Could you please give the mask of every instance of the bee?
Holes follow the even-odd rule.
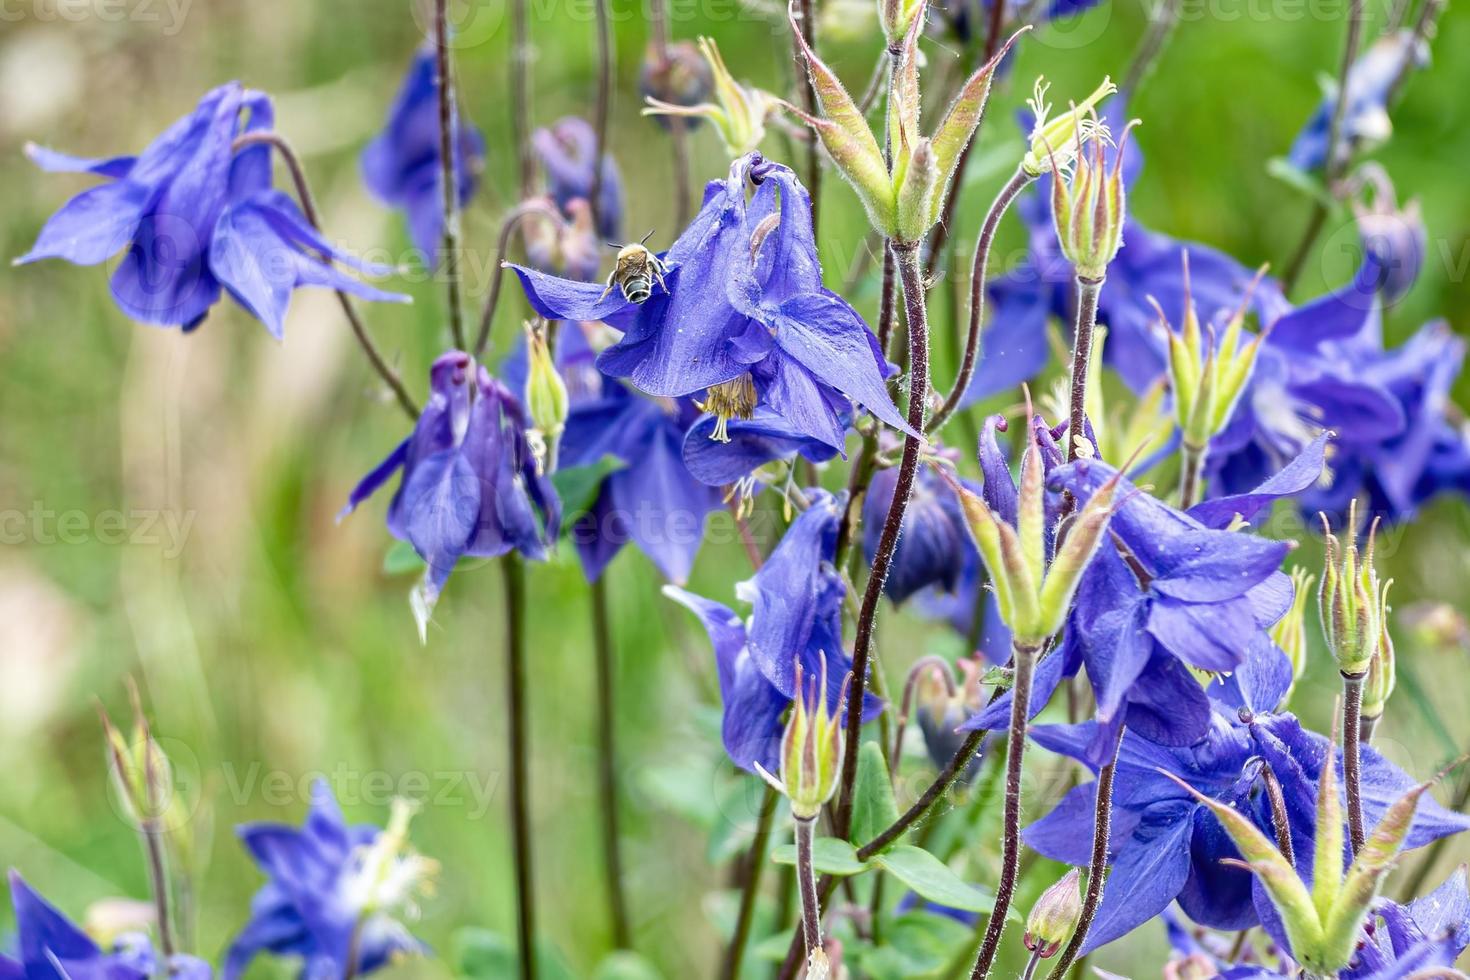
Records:
[[[628,301],[639,305],[650,297],[654,279],[667,290],[664,275],[666,269],[663,262],[643,245],[654,232],[650,231],[640,242],[619,246],[609,242],[610,247],[619,249],[613,271],[606,280],[607,286],[599,298],[604,299],[616,285]]]

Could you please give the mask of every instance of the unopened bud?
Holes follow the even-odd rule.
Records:
[[[130,818],[140,826],[155,824],[166,816],[173,798],[172,772],[168,759],[151,733],[134,689],[133,693],[134,723],[130,738],[122,733],[99,705],[99,712],[103,726],[110,773]]]
[[[1422,268],[1427,248],[1427,234],[1417,200],[1411,200],[1400,209],[1393,185],[1380,165],[1371,162],[1362,168],[1364,182],[1374,190],[1371,201],[1354,201],[1353,208],[1363,248],[1376,260],[1380,270],[1379,287],[1386,303],[1392,303],[1403,296],[1415,282]]]
[[[1074,868],[1043,892],[1032,908],[1027,920],[1023,940],[1027,949],[1043,958],[1050,958],[1070,938],[1081,916],[1082,902],[1079,884],[1080,876],[1078,869]]]
[[[1096,281],[1105,277],[1107,267],[1121,247],[1126,205],[1126,193],[1121,172],[1128,132],[1137,121],[1130,123],[1120,138],[1111,172],[1105,165],[1102,138],[1106,130],[1094,115],[1091,125],[1094,137],[1084,146],[1084,127],[1077,121],[1073,127],[1075,161],[1071,175],[1059,172],[1054,175],[1052,198],[1054,223],[1060,247],[1080,279]],[[1056,163],[1052,169],[1061,171],[1061,164]]]
[[[793,817],[798,820],[813,820],[835,793],[839,777],[844,744],[841,716],[850,678],[845,678],[835,704],[828,706],[826,661],[823,655],[819,677],[805,677],[799,662],[796,666],[795,681],[796,694],[781,742],[779,780],[760,769],[761,774],[775,788],[789,798]]]
[[[711,66],[694,42],[682,40],[667,44],[662,59],[652,45],[648,48],[640,73],[640,93],[647,99],[658,103],[689,109],[698,106],[709,98],[714,86],[714,74]],[[663,114],[652,114],[658,123],[665,128],[672,126],[670,116]],[[695,126],[701,120],[697,116],[690,119],[685,125]]]
[[[776,104],[776,100],[766,92],[739,84],[727,68],[714,42],[708,38],[699,38],[699,49],[708,65],[712,78],[715,103],[700,102],[690,105],[680,104],[651,95],[646,96],[644,115],[710,120],[719,132],[731,157],[740,157],[756,149],[765,136],[765,120]]]
[[[915,16],[924,6],[923,0],[879,0],[878,5],[879,20],[886,40],[891,49],[902,43],[912,24]]]
[[[935,200],[940,190],[940,175],[932,144],[928,138],[919,138],[915,144],[897,194],[897,222],[898,240],[904,242],[919,242],[933,224],[931,216],[936,210]]]
[[[1049,117],[1051,106],[1045,98],[1050,84],[1038,76],[1029,105],[1035,118],[1029,139],[1029,146],[1021,164],[1023,171],[1034,178],[1058,168],[1064,170],[1069,166],[1082,144],[1098,139],[1107,140],[1107,129],[1096,120],[1095,108],[1104,99],[1118,90],[1108,77],[1082,102],[1054,118]]]
[[[1270,630],[1271,639],[1288,657],[1292,670],[1292,680],[1283,697],[1280,708],[1288,704],[1295,686],[1305,670],[1307,658],[1307,641],[1305,625],[1305,613],[1308,595],[1315,579],[1302,568],[1296,566],[1291,573],[1294,592],[1292,604],[1284,615]]]
[[[1396,665],[1394,644],[1388,626],[1391,610],[1386,603],[1386,597],[1392,581],[1384,583],[1382,591],[1383,596],[1380,640],[1363,683],[1361,712],[1363,719],[1375,723],[1383,714],[1396,686]]]
[[[1329,647],[1342,674],[1349,677],[1361,677],[1367,672],[1382,639],[1383,605],[1385,597],[1378,580],[1373,560],[1377,521],[1370,530],[1365,551],[1360,556],[1356,541],[1356,501],[1350,507],[1346,532],[1341,542],[1331,531],[1325,515],[1321,515],[1324,531],[1325,560],[1319,602],[1323,630]]]
[[[526,326],[528,350],[527,409],[534,426],[546,439],[553,440],[559,436],[564,427],[569,412],[568,395],[566,386],[553,361],[546,335],[544,324],[537,323]]]

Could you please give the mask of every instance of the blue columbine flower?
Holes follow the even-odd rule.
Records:
[[[537,129],[532,135],[532,145],[545,171],[551,197],[564,213],[571,214],[570,204],[575,200],[590,201],[594,183],[596,165],[602,167],[602,182],[597,210],[598,222],[596,231],[604,240],[616,242],[622,237],[623,195],[621,176],[611,154],[604,151],[599,158],[596,133],[591,124],[578,117],[564,117],[548,128]]]
[[[17,935],[16,958],[0,954],[0,980],[145,980],[156,975],[159,967],[158,959],[147,936],[130,933],[119,938],[112,951],[104,953],[91,938],[27,884],[18,872],[11,870],[9,878]],[[167,963],[168,975],[176,980],[210,980],[213,973],[207,964],[191,955],[175,954]]]
[[[809,676],[819,676],[823,655],[827,662],[828,696],[835,704],[852,662],[842,643],[841,611],[845,586],[833,564],[838,526],[846,498],[813,488],[807,491],[810,505],[792,524],[756,576],[736,586],[736,595],[753,606],[748,623],[725,606],[673,586],[665,586],[664,593],[695,613],[705,626],[714,649],[724,710],[723,739],[728,756],[740,767],[754,773],[757,763],[768,771],[778,766],[783,714],[796,694],[795,668],[798,660]],[[863,707],[864,720],[877,716],[883,704],[869,693]]]
[[[632,304],[616,289],[552,277],[516,266],[532,306],[548,319],[605,321],[624,335],[597,358],[601,370],[655,396],[678,397],[703,393],[702,402],[724,422],[752,416],[758,403],[767,405],[797,433],[842,451],[850,399],[900,431],[911,431],[893,405],[883,380],[889,370],[875,339],[854,309],[823,285],[812,231],[810,198],[791,170],[752,153],[734,162],[727,180],[709,183],[701,211],[664,256],[666,290],[657,286],[648,301]],[[715,437],[727,436],[726,426],[716,426]],[[747,201],[749,183],[756,185]]]
[[[979,555],[954,490],[926,464],[921,464],[916,476],[909,504],[884,588],[885,593],[896,603],[901,603],[927,586],[941,594],[954,594],[960,589],[967,570],[977,567]],[[863,546],[866,559],[872,561],[897,482],[897,470],[889,468],[877,473],[870,483],[863,504]],[[981,487],[971,486],[978,494]]]
[[[1262,771],[1268,764],[1281,785],[1289,816],[1298,869],[1310,868],[1317,780],[1330,751],[1340,768],[1342,759],[1324,737],[1305,730],[1292,714],[1273,712],[1291,681],[1291,666],[1285,655],[1274,648],[1256,648],[1240,679],[1231,684],[1212,684],[1213,704],[1206,736],[1190,746],[1161,746],[1130,730],[1123,735],[1116,776],[1109,878],[1104,896],[1083,951],[1089,951],[1117,939],[1162,912],[1176,899],[1191,920],[1212,928],[1236,930],[1259,924],[1269,900],[1254,894],[1251,871],[1220,862],[1241,856],[1213,816],[1164,773],[1172,773],[1206,796],[1231,804],[1253,818],[1266,835],[1273,836],[1269,805],[1263,797]],[[1073,788],[1051,813],[1025,830],[1026,842],[1048,858],[1085,866],[1091,849],[1095,783]],[[1364,818],[1371,826],[1415,781],[1371,748],[1362,748]],[[1405,847],[1419,848],[1443,836],[1470,828],[1470,817],[1449,811],[1427,796],[1419,805]],[[1086,762],[1095,773],[1099,765],[1086,759],[1097,738],[1095,721],[1075,726],[1037,726],[1031,735],[1045,748]]]
[[[560,504],[553,486],[541,471],[529,445],[525,412],[515,396],[466,353],[451,350],[435,360],[430,372],[431,394],[412,433],[355,487],[341,516],[351,512],[400,469],[404,472],[387,514],[387,527],[397,539],[409,541],[428,567],[420,593],[420,628],[460,557],[496,557],[515,549],[527,557],[541,560],[558,534]]]
[[[768,405],[757,405],[749,419],[731,419],[723,422],[713,413],[704,413],[690,426],[683,445],[683,458],[691,474],[707,486],[732,488],[733,497],[740,505],[754,497],[764,482],[774,483],[783,474],[791,476],[790,464],[798,456],[814,463],[823,463],[837,455],[837,450],[825,442],[805,435]],[[716,429],[721,430],[722,438],[716,438]]]
[[[58,257],[80,265],[98,265],[127,248],[111,279],[112,297],[127,315],[142,322],[193,329],[201,323],[224,289],[280,339],[291,293],[301,286],[325,286],[375,300],[408,302],[407,297],[378,290],[342,273],[332,263],[339,262],[370,274],[385,275],[390,269],[353,258],[326,241],[288,197],[272,189],[270,151],[264,144],[234,149],[235,140],[245,132],[270,130],[274,112],[269,97],[232,82],[210,91],[190,114],[177,121],[137,156],[85,160],[35,146],[27,147],[32,161],[48,172],[89,172],[109,181],[78,194],[48,220],[30,251],[16,260],[17,264]]]
[[[413,852],[407,842],[407,826],[413,807],[397,800],[387,830],[368,825],[348,826],[327,783],[320,780],[313,785],[310,811],[302,828],[276,824],[248,824],[237,830],[244,846],[269,879],[252,900],[252,917],[227,951],[222,980],[236,980],[260,952],[302,958],[302,980],[325,980],[344,976],[354,947],[359,975],[373,972],[399,957],[424,953],[428,950],[394,917],[403,910],[414,914],[414,895],[437,870],[436,863]]]
[[[427,44],[419,46],[387,117],[384,130],[364,148],[360,161],[363,178],[368,190],[383,203],[406,213],[412,243],[427,255],[435,255],[443,230],[443,201],[441,187],[440,130],[434,46]],[[453,123],[457,193],[461,207],[473,196],[484,161],[485,141],[478,129],[458,112]]]
[[[1390,135],[1392,129],[1386,103],[1396,81],[1403,71],[1428,64],[1429,52],[1427,42],[1414,31],[1405,29],[1380,37],[1352,64],[1347,77],[1347,100],[1340,131],[1342,141],[1338,152],[1350,152],[1364,144],[1379,144]],[[1328,142],[1338,94],[1335,90],[1326,92],[1314,113],[1295,140],[1288,155],[1288,161],[1299,170],[1312,171],[1327,164]]]

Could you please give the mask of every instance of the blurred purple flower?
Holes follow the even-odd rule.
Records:
[[[545,171],[551,196],[563,213],[570,214],[570,204],[575,200],[590,201],[594,183],[596,165],[602,167],[602,179],[597,210],[598,221],[596,231],[604,240],[616,243],[621,241],[623,220],[623,192],[621,176],[611,155],[604,151],[598,161],[596,133],[591,124],[578,117],[564,117],[549,127],[537,129],[532,136],[532,145]]]
[[[1401,72],[1428,64],[1429,52],[1427,42],[1412,30],[1403,29],[1379,38],[1354,62],[1348,72],[1346,105],[1341,125],[1340,152],[1384,141],[1391,132],[1387,101]],[[1286,159],[1302,172],[1316,170],[1326,165],[1332,118],[1337,101],[1336,90],[1325,93],[1316,110],[1294,142]]]

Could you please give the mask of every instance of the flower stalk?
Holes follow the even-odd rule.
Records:
[[[1123,733],[1121,731],[1114,746],[1113,757],[1098,773],[1094,820],[1094,832],[1086,888],[1076,928],[1057,962],[1048,976],[1048,980],[1063,980],[1067,971],[1078,956],[1085,942],[1103,895],[1109,857],[1114,783]]]
[[[754,917],[756,901],[760,889],[774,817],[781,794],[768,785],[764,794],[753,839],[748,853],[747,868],[734,932],[721,968],[721,980],[734,980],[739,976]]]
[[[605,576],[598,576],[590,585],[596,667],[597,707],[597,724],[601,749],[598,755],[599,797],[604,865],[609,913],[615,948],[631,949],[631,936],[626,896],[624,891],[618,807],[620,798],[617,777],[615,706],[615,668],[606,580]]]
[[[1087,446],[1087,454],[1091,455],[1095,447],[1091,447],[1086,438],[1086,399],[1089,367],[1092,357],[1092,342],[1095,329],[1099,295],[1106,277],[1093,278],[1076,277],[1077,293],[1077,305],[1074,346],[1070,385],[1067,458],[1070,463],[1083,453],[1083,447]]]
[[[510,776],[510,803],[516,883],[519,975],[522,980],[535,980],[537,973],[535,949],[535,912],[533,862],[529,808],[527,720],[525,673],[525,566],[518,552],[510,551],[501,558],[506,620],[507,705],[509,718]]]
[[[450,331],[456,349],[466,349],[459,266],[460,211],[458,206],[459,188],[456,163],[457,148],[455,98],[448,33],[447,0],[435,0],[435,83],[438,104],[440,183],[443,218],[442,242],[443,264]]]

